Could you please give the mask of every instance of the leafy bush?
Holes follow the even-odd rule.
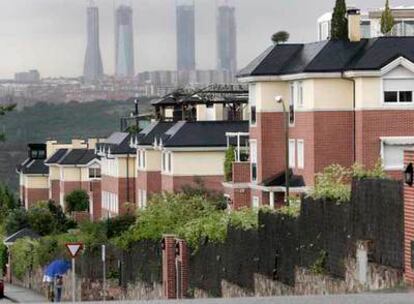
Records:
[[[1,241],[0,246],[0,277],[5,274],[6,266],[8,258],[7,248]]]
[[[384,179],[386,176],[381,161],[379,160],[371,171],[362,166],[362,165],[356,163],[349,169],[345,168],[338,164],[334,164],[325,168],[323,172],[316,175],[316,180],[314,188],[310,195],[313,199],[326,199],[336,201],[341,203],[350,201],[351,195],[351,183],[352,179],[379,178]]]
[[[11,211],[6,218],[5,223],[5,228],[7,235],[10,235],[24,228],[30,227],[29,226],[28,216],[26,210],[22,208],[18,208]]]
[[[290,217],[297,218],[300,214],[301,206],[301,202],[300,198],[296,197],[290,197],[289,200],[289,204],[288,206],[284,206],[279,209],[276,210],[277,213],[285,215]]]
[[[16,199],[12,192],[11,192],[7,186],[0,184],[0,220],[4,220],[10,212],[18,207],[18,204]]]
[[[75,190],[69,194],[65,197],[66,207],[66,211],[70,213],[71,212],[78,212],[87,211],[89,208],[89,196],[86,192],[86,191],[82,190],[78,189],[80,190]]]
[[[230,146],[227,150],[225,155],[224,168],[224,175],[225,181],[232,181],[233,176],[232,175],[232,171],[233,163],[235,160],[235,148],[232,146]]]
[[[163,234],[175,234],[183,238],[189,242],[190,246],[195,247],[199,245],[200,240],[207,238],[212,241],[221,241],[226,238],[228,225],[232,225],[241,229],[250,229],[257,226],[257,213],[251,210],[242,210],[238,212],[228,213],[227,212],[216,208],[215,204],[202,196],[193,196],[180,193],[182,194],[165,194],[153,196],[149,203],[147,209],[138,211],[138,218],[135,224],[130,229],[115,240],[116,245],[126,248],[133,242],[141,240],[161,240]]]
[[[37,241],[33,241],[29,239],[21,239],[17,240],[11,248],[11,254],[13,258],[11,260],[13,273],[18,279],[22,279],[26,273],[27,273],[36,266],[34,257],[34,253],[36,249],[37,249],[39,245]]]
[[[58,230],[58,224],[56,219],[52,213],[49,209],[40,207],[41,206],[37,206],[32,208],[27,212],[27,216],[29,225],[33,231],[36,231],[39,235],[44,236],[54,233]]]

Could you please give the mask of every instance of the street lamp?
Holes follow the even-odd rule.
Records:
[[[289,114],[287,110],[282,96],[277,96],[276,95],[275,100],[277,103],[282,105],[284,114],[285,144],[286,149],[285,160],[285,182],[286,186],[285,201],[286,205],[289,205],[289,153]]]

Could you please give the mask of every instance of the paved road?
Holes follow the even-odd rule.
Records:
[[[4,299],[5,303],[7,303],[6,301],[12,302],[25,303],[42,303],[46,302],[44,297],[30,290],[13,285],[6,284],[5,287],[5,293],[6,299]],[[4,302],[0,302],[2,304]]]
[[[414,292],[410,293],[405,293],[383,294],[379,293],[371,294],[349,295],[323,296],[289,297],[254,298],[217,299],[172,301],[131,301],[123,302],[115,301],[110,303],[165,304],[222,304],[372,304],[414,304]],[[45,298],[29,290],[14,286],[6,285],[6,295],[13,299],[13,302],[28,303],[45,303]],[[10,300],[5,299],[0,300],[0,304],[7,303],[11,303]],[[88,302],[91,304],[95,302]]]

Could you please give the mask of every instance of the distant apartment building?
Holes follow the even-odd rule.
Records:
[[[194,0],[178,0],[176,10],[176,24],[177,46],[177,69],[180,73],[180,71],[191,71],[196,69],[195,32],[195,9]]]
[[[96,5],[93,0],[91,0],[87,8],[87,42],[85,59],[84,64],[84,71],[83,75],[86,82],[95,82],[103,78],[104,73],[103,68],[102,58],[100,48],[100,40],[99,9]]]
[[[224,184],[226,191],[235,209],[244,206],[258,207],[264,205],[276,206],[283,203],[287,182],[290,187],[290,193],[303,193],[315,184],[315,175],[331,164],[339,164],[348,168],[356,162],[371,169],[381,159],[387,175],[402,180],[403,164],[403,150],[414,145],[414,85],[414,37],[385,37],[361,39],[359,10],[348,11],[349,40],[334,40],[303,44],[284,44],[271,47],[239,73],[239,80],[249,85],[250,130],[249,135],[249,156],[234,163],[232,180]],[[285,139],[285,117],[283,105],[275,100],[279,95],[288,112],[289,124],[288,128],[289,136],[287,145]],[[284,178],[287,173],[289,177],[288,181]],[[286,161],[289,169],[286,173]],[[236,144],[236,151],[241,148]],[[236,154],[243,154],[244,149]],[[289,155],[286,160],[286,149]]]
[[[391,11],[395,20],[395,24],[390,36],[414,36],[414,7],[410,6],[391,7]],[[374,38],[384,36],[381,32],[381,16],[383,12],[384,8],[379,8],[375,9],[371,9],[367,11],[361,12],[361,38]],[[328,12],[321,16],[317,21],[318,27],[318,40],[320,41],[330,39],[332,12]]]
[[[217,70],[222,71],[227,71],[234,77],[237,71],[237,29],[236,18],[235,14],[236,10],[235,7],[229,4],[228,1],[221,1],[218,6],[217,21],[216,27],[217,43]]]
[[[135,76],[134,47],[133,15],[132,7],[125,5],[121,5],[116,9],[115,16],[115,73],[118,78],[122,78],[126,77],[131,78]]]
[[[31,70],[27,72],[23,72],[15,73],[14,78],[15,82],[18,83],[28,84],[32,83],[36,83],[40,81],[40,74],[38,70]]]

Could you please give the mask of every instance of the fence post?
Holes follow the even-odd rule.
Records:
[[[163,274],[162,278],[163,282],[164,298],[167,299],[176,299],[177,295],[176,284],[177,284],[176,277],[176,237],[173,235],[164,235],[162,243],[162,274]]]
[[[404,266],[405,280],[407,284],[414,286],[414,189],[413,185],[410,185],[404,182]],[[414,150],[405,150],[404,153],[404,162],[406,169],[409,164],[414,164]]]

